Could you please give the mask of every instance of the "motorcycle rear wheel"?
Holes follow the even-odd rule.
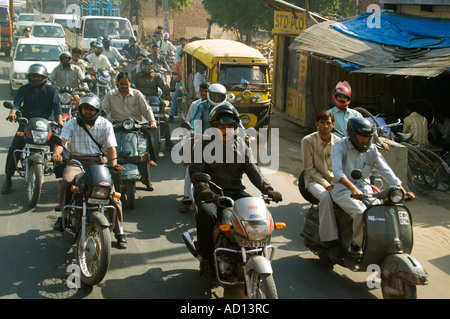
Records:
[[[29,171],[28,182],[26,183],[27,193],[27,203],[32,209],[36,206],[39,200],[42,188],[43,172],[43,165],[35,163],[30,161],[29,164]]]
[[[261,274],[254,270],[250,272],[250,285],[253,299],[278,299],[277,290],[275,284],[274,279],[272,274]]]
[[[109,227],[103,226],[95,222],[91,222],[86,227],[86,248],[83,252],[83,244],[81,238],[81,230],[78,234],[76,248],[76,259],[81,271],[81,281],[85,284],[91,286],[95,285],[101,282],[106,274],[109,266],[111,254],[111,236]]]

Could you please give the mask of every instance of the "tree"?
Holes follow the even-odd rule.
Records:
[[[353,0],[309,0],[309,10],[313,12],[335,14],[342,17],[348,17],[353,15]],[[302,8],[306,8],[306,0],[290,0],[293,4],[298,6]]]
[[[225,1],[209,0],[203,0],[203,4],[205,8],[211,16],[209,20],[209,24],[216,24],[225,30],[233,32],[236,34],[240,41],[242,42],[245,34],[246,44],[251,44],[252,36],[252,32],[262,29],[265,30],[271,30],[273,27],[273,11],[265,6],[263,3],[257,0],[229,0]]]

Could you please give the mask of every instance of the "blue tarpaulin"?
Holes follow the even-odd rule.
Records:
[[[368,13],[343,22],[333,23],[333,28],[347,35],[363,40],[394,46],[400,46],[406,48],[450,48],[450,24],[449,20],[435,19],[426,19],[415,17],[382,12],[383,13]]]

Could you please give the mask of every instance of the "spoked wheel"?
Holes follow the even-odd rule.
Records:
[[[131,209],[135,208],[135,200],[136,186],[134,181],[127,181],[126,184],[126,199],[127,207]]]
[[[393,276],[386,277],[382,276],[381,283],[382,294],[384,299],[417,299],[417,287],[400,278]]]
[[[278,299],[277,290],[275,284],[274,279],[272,274],[261,274],[253,270],[250,274],[250,283],[253,299]]]
[[[81,281],[87,285],[92,286],[101,282],[106,274],[109,266],[111,254],[111,237],[109,228],[93,222],[86,225],[86,236],[85,243],[82,242],[80,231],[78,235],[76,251],[77,255],[76,259],[81,271]],[[83,252],[83,245],[85,245],[85,248]]]
[[[42,188],[43,178],[43,166],[44,165],[29,161],[29,165],[28,180],[26,184],[27,192],[27,204],[32,208],[36,206],[39,200]]]

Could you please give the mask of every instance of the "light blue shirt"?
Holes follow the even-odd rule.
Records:
[[[340,140],[335,143],[331,151],[332,168],[334,175],[334,187],[332,191],[332,196],[338,196],[350,191],[345,185],[339,182],[342,177],[346,177],[356,186],[360,189],[362,189],[370,183],[369,177],[374,169],[376,171],[392,186],[397,186],[402,183],[392,170],[376,147],[376,146],[372,144],[368,151],[361,153],[355,148],[348,137]],[[356,169],[361,169],[363,179],[355,180],[351,177],[351,172]]]
[[[337,132],[332,132],[336,135],[342,138],[348,136],[347,131],[347,123],[350,118],[362,117],[362,115],[357,111],[353,109],[351,109],[347,107],[345,112],[342,111],[342,110],[335,106],[328,111],[334,115],[335,125],[335,129],[340,132],[344,134],[344,135],[340,134]]]

